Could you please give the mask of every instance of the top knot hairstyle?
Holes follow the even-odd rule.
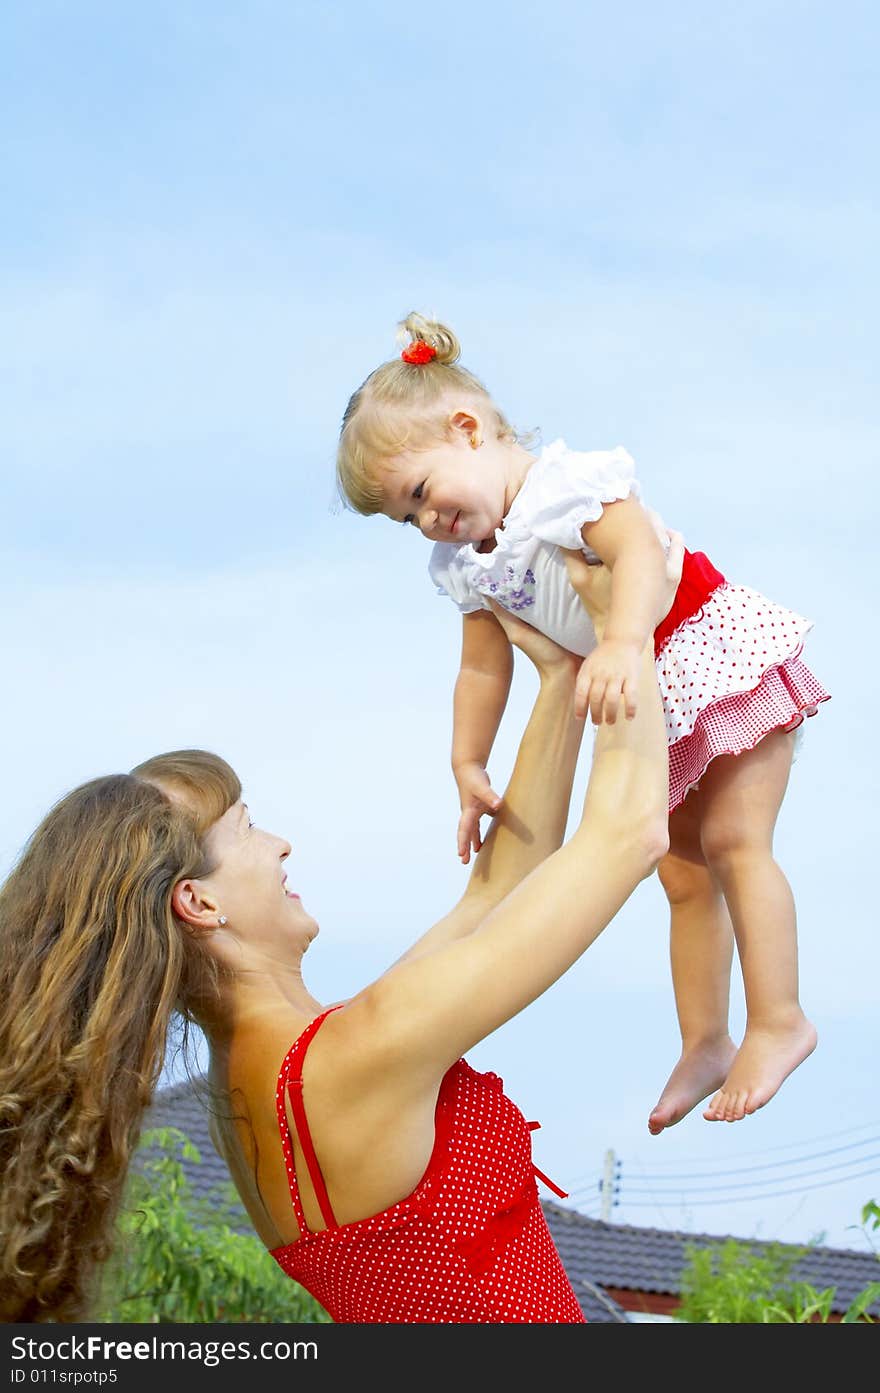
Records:
[[[458,363],[461,351],[458,338],[448,326],[413,312],[398,324],[398,339],[404,346],[401,354],[374,370],[351,397],[344,413],[337,454],[336,469],[338,491],[345,505],[362,516],[382,512],[384,497],[381,468],[404,450],[417,450],[449,438],[449,400],[455,395],[457,406],[463,402],[475,402],[495,420],[499,438],[516,439],[516,434],[479,379]]]

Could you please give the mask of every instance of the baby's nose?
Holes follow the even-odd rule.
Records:
[[[426,509],[419,515],[419,525],[422,532],[426,534],[432,531],[436,526],[439,516],[436,509]]]

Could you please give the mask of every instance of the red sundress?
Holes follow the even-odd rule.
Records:
[[[507,1096],[497,1074],[477,1072],[460,1058],[442,1079],[435,1114],[435,1143],[425,1172],[413,1193],[377,1214],[347,1224],[336,1223],[312,1144],[303,1105],[302,1066],[307,1046],[332,1007],[312,1021],[288,1052],[279,1071],[276,1104],[293,1205],[301,1235],[296,1241],[269,1251],[282,1269],[310,1292],[336,1323],[585,1323],[585,1319],[552,1239],[538,1196],[536,1175],[560,1196],[565,1196],[531,1161],[531,1131],[540,1124],[528,1121]],[[290,1095],[294,1121],[327,1228],[310,1232],[305,1219],[295,1172],[284,1094]]]

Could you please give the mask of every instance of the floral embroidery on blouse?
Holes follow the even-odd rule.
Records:
[[[506,609],[513,612],[518,612],[534,604],[535,600],[535,578],[531,568],[527,568],[520,580],[513,566],[508,564],[504,569],[503,578],[499,581],[487,579],[478,583],[478,589],[483,593],[489,595]]]

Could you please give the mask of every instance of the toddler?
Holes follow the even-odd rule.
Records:
[[[816,1045],[816,1031],[799,1004],[795,905],[789,883],[773,856],[773,831],[792,765],[795,729],[830,696],[800,656],[811,621],[721,574],[704,553],[685,550],[681,580],[671,609],[658,624],[666,573],[665,530],[646,505],[632,459],[625,449],[579,451],[559,439],[538,451],[527,448],[480,380],[459,364],[459,341],[448,327],[413,313],[400,326],[408,342],[400,356],[378,367],[351,397],[344,415],[337,455],[337,484],[347,507],[417,527],[432,546],[428,571],[438,591],[451,599],[462,615],[462,646],[453,699],[452,767],[459,794],[458,853],[465,864],[481,845],[480,818],[501,806],[486,769],[508,696],[513,672],[512,648],[488,601],[512,611],[582,658],[575,708],[595,724],[633,717],[639,700],[639,655],[652,633],[668,739],[670,849],[658,872],[670,906],[670,957],[683,1050],[647,1123],[653,1135],[677,1122],[708,1096],[705,1119],[735,1121],[763,1106]],[[567,575],[565,550],[576,550],[611,571],[611,605],[601,643]],[[739,1048],[729,1034],[729,984],[734,943],[742,969],[747,1020]]]

